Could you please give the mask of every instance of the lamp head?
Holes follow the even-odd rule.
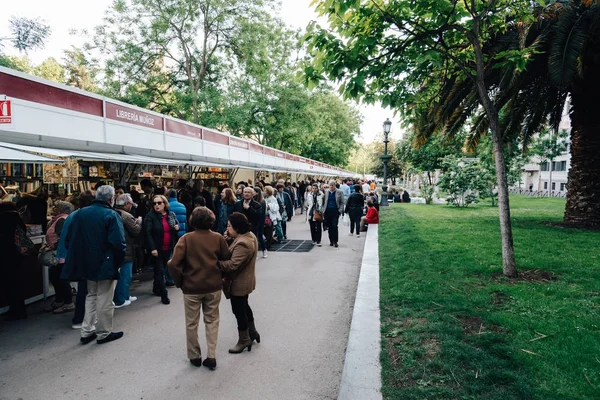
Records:
[[[386,120],[383,124],[384,132],[386,135],[390,133],[391,129],[392,122],[388,119],[390,118],[386,118]]]

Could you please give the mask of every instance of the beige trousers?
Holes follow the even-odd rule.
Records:
[[[216,349],[218,336],[219,320],[219,306],[221,298],[221,290],[210,293],[193,295],[191,294],[184,294],[184,301],[186,325],[187,351],[187,355],[189,359],[194,359],[201,358],[201,349],[198,340],[198,327],[201,309],[204,317],[206,337],[208,352],[207,354],[208,358],[216,358]]]
[[[85,305],[85,313],[81,331],[81,337],[88,337],[95,333],[97,334],[97,340],[105,339],[112,331],[113,327],[114,306],[113,297],[117,282],[116,280],[107,280],[93,281],[87,280],[88,292]]]

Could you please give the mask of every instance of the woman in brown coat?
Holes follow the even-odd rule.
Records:
[[[226,261],[218,261],[219,268],[228,275],[233,281],[231,288],[231,301],[232,309],[237,321],[239,336],[238,342],[233,348],[229,349],[229,353],[241,353],[246,347],[250,352],[254,339],[260,344],[260,336],[255,327],[253,312],[248,303],[248,296],[255,288],[256,283],[255,272],[255,265],[258,248],[257,239],[251,231],[251,226],[245,215],[235,212],[229,216],[226,235],[233,240],[229,247],[231,254],[231,259]]]
[[[218,336],[219,318],[219,306],[221,298],[222,282],[222,275],[217,264],[218,260],[230,259],[230,253],[224,238],[220,234],[210,231],[215,219],[214,213],[205,207],[197,207],[192,213],[190,224],[193,231],[182,236],[175,247],[173,257],[168,263],[169,272],[177,287],[182,289],[184,296],[184,301],[186,324],[187,354],[192,364],[198,367],[202,365],[214,370],[216,366],[216,348]],[[204,313],[204,320],[208,350],[207,357],[202,364],[200,345],[198,341],[198,327],[201,307]]]

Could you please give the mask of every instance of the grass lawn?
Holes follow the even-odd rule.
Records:
[[[381,355],[384,399],[600,399],[600,233],[568,229],[544,223],[561,221],[564,209],[564,199],[542,199],[512,196],[511,207],[517,266],[520,272],[539,270],[546,271],[546,280],[512,282],[501,276],[501,244],[497,210],[484,203],[464,209],[440,205],[394,204],[382,213],[379,233],[382,341]]]

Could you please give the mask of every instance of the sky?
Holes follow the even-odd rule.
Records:
[[[44,49],[30,52],[29,56],[36,65],[50,56],[60,59],[63,50],[68,48],[72,45],[81,46],[85,38],[71,35],[69,31],[86,29],[90,30],[101,22],[104,12],[111,4],[113,0],[30,0],[8,1],[4,0],[1,7],[0,20],[0,37],[5,37],[8,33],[7,29],[9,17],[13,16],[33,18],[40,17],[51,27],[52,33]],[[383,131],[382,125],[386,118],[393,121],[391,137],[395,139],[401,139],[401,130],[398,118],[394,117],[393,111],[374,105],[359,105],[359,109],[363,117],[359,142],[370,143]],[[311,0],[281,0],[281,10],[280,17],[289,25],[300,28],[306,27],[310,21],[317,19],[317,15],[310,6]]]

